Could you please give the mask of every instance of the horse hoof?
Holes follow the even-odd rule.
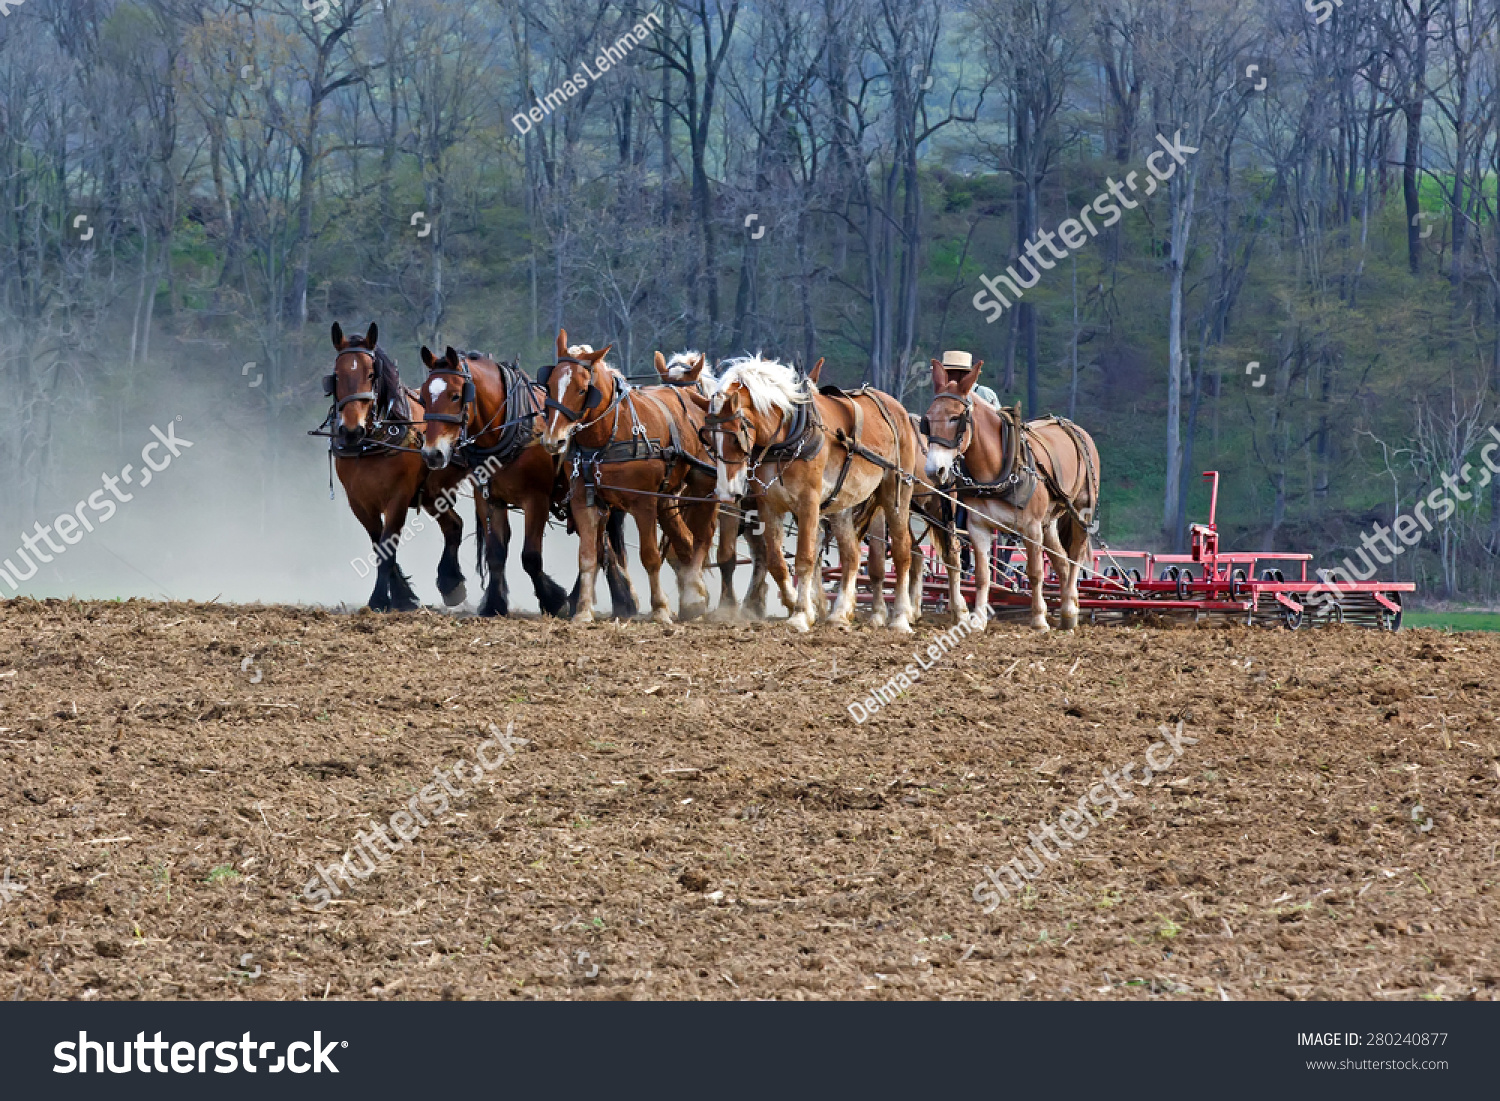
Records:
[[[882,628],[888,625],[887,613],[881,612],[868,615],[866,621],[867,625],[873,628]]]
[[[465,584],[461,582],[452,590],[443,594],[444,603],[448,607],[457,607],[467,602],[467,593]]]
[[[1040,622],[1033,620],[1031,624],[1032,629],[1039,633],[1045,633],[1050,632],[1051,628],[1044,618]]]
[[[586,625],[595,623],[595,618],[592,611],[583,611],[577,613],[572,617],[571,622],[578,624],[582,624]]]
[[[904,616],[897,616],[890,624],[892,630],[898,633],[905,634],[914,634],[913,629]]]
[[[650,617],[651,621],[664,626],[668,626],[672,625],[674,621],[671,612],[665,608],[658,608],[653,611]]]
[[[679,612],[678,619],[682,621],[688,621],[708,617],[708,603],[704,601],[682,606]]]
[[[798,633],[806,633],[811,629],[807,618],[804,613],[799,612],[789,618],[788,623],[789,627]]]

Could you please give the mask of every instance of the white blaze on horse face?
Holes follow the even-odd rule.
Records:
[[[431,398],[434,401],[447,391],[447,381],[441,378],[431,380],[429,387]]]
[[[926,463],[925,472],[929,479],[939,481],[946,481],[955,462],[957,454],[954,450],[935,445],[929,447]]]
[[[544,447],[553,454],[561,454],[577,424],[573,423],[564,427],[561,412],[553,410],[544,438]],[[554,370],[552,379],[555,390],[554,398],[559,405],[563,405],[563,398],[571,381],[572,369],[564,371]]]
[[[748,467],[741,465],[731,474],[727,465],[721,461],[716,464],[717,468],[717,477],[716,490],[718,498],[722,503],[734,503],[746,494],[748,480]]]

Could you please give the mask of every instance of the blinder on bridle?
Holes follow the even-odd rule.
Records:
[[[724,461],[717,444],[717,438],[721,435],[732,436],[748,460],[752,448],[748,429],[746,425],[743,413],[737,412],[732,415],[710,415],[705,418],[705,423],[698,431],[698,436],[706,451],[717,461]]]
[[[950,450],[959,451],[964,437],[971,426],[972,416],[972,399],[957,397],[953,395],[940,395],[963,401],[964,408],[958,420],[958,426],[955,436],[951,438],[940,437],[933,434],[930,418],[924,415],[919,421],[919,430],[930,442]]]
[[[460,356],[461,369],[434,366],[429,369],[429,378],[435,375],[443,375],[461,379],[463,383],[460,396],[460,408],[457,414],[441,414],[424,411],[424,420],[433,422],[463,425],[467,423],[469,408],[476,400],[476,388],[465,357]],[[439,363],[447,361],[438,360]]]
[[[585,367],[590,366],[576,359],[564,359],[553,365],[540,368],[537,375],[537,383],[549,392],[544,404],[545,408],[553,410],[570,422],[576,422],[587,412],[598,407],[603,402],[603,395],[599,388],[591,382],[586,392],[582,410],[575,412],[553,398],[550,393],[551,378],[558,366],[567,363]]]

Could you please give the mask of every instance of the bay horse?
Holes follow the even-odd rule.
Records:
[[[976,580],[975,613],[983,620],[990,618],[991,546],[996,532],[1003,530],[1020,537],[1025,546],[1027,573],[1032,597],[1030,625],[1039,632],[1049,630],[1044,590],[1044,551],[1051,561],[1060,586],[1059,626],[1068,631],[1076,627],[1078,618],[1078,582],[1095,530],[1100,487],[1100,457],[1091,436],[1072,422],[1054,416],[1022,423],[1018,409],[1001,412],[972,395],[983,361],[955,379],[939,360],[931,360],[934,397],[924,419],[930,443],[925,472],[938,487],[950,489],[967,511],[967,529],[974,551]],[[950,596],[954,609],[963,609],[957,570],[949,564]]]
[[[718,497],[726,503],[744,496],[754,484],[762,507],[766,561],[791,615],[789,623],[798,633],[808,631],[817,618],[817,601],[822,592],[819,558],[820,518],[827,518],[839,551],[843,574],[839,594],[827,620],[836,625],[852,624],[860,560],[860,545],[877,510],[884,515],[898,579],[910,576],[912,548],[908,513],[918,454],[917,435],[904,408],[892,396],[867,387],[849,395],[829,386],[817,391],[812,382],[779,362],[753,356],[733,361],[721,377],[719,393],[704,402],[708,411],[704,434],[716,459]],[[784,515],[793,514],[798,528],[795,592],[780,550]],[[892,629],[910,634],[912,613],[909,584],[897,584]],[[884,573],[871,579],[878,609],[884,601]]]
[[[412,611],[421,604],[395,557],[409,508],[420,507],[433,514],[443,535],[444,547],[437,573],[437,585],[447,606],[461,605],[467,597],[459,556],[464,522],[453,510],[437,507],[438,497],[458,483],[456,479],[431,479],[416,450],[420,438],[413,427],[424,414],[413,393],[402,387],[396,362],[378,345],[378,326],[372,322],[366,334],[346,336],[336,321],[330,332],[336,355],[333,372],[323,378],[323,391],[334,403],[324,424],[330,428],[330,450],[351,511],[366,530],[377,554],[376,581],[368,606],[375,611]]]
[[[631,514],[638,530],[641,560],[650,580],[651,618],[666,625],[674,621],[659,578],[663,557],[657,529],[664,531],[683,569],[679,574],[680,612],[685,619],[707,611],[707,594],[701,575],[711,543],[718,506],[711,496],[713,471],[699,437],[703,414],[688,397],[706,400],[692,391],[674,387],[631,388],[622,374],[604,362],[611,346],[596,352],[584,345],[571,346],[564,329],[558,335],[556,363],[539,371],[538,381],[547,391],[541,444],[553,455],[562,457],[570,479],[572,513],[579,532],[579,592],[575,620],[586,623],[593,621],[593,593],[598,564],[600,510],[618,509]]]
[[[544,391],[513,364],[500,363],[491,356],[473,351],[461,353],[449,345],[441,359],[424,346],[420,355],[429,372],[419,394],[424,407],[421,457],[430,470],[459,469],[474,481],[483,535],[480,550],[481,573],[487,573],[486,593],[480,608],[481,616],[505,616],[510,610],[505,572],[511,535],[508,509],[519,508],[525,517],[521,565],[531,581],[542,614],[560,617],[571,615],[573,599],[543,569],[543,546],[549,515],[566,516],[567,484],[554,459],[537,443]],[[615,605],[635,610],[623,568],[612,557],[609,579]]]

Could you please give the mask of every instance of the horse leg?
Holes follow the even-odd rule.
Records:
[[[733,578],[738,558],[738,539],[742,521],[739,515],[731,515],[729,511],[721,509],[718,516],[718,551],[716,563],[720,576],[720,594],[718,604],[711,618],[722,621],[732,621],[738,617],[738,599],[735,592]]]
[[[376,611],[412,611],[421,606],[397,560],[397,553],[407,510],[399,504],[390,504],[383,514],[385,518],[378,547],[382,548],[375,592],[369,605]],[[410,497],[403,497],[402,501],[409,501]]]
[[[886,519],[886,528],[890,534],[892,555],[894,559],[896,600],[895,615],[890,625],[897,633],[911,633],[912,607],[911,591],[908,582],[913,563],[913,550],[910,526],[910,488],[897,477],[888,475],[881,488],[881,507]]]
[[[628,559],[624,533],[625,512],[611,508],[600,532],[600,538],[607,541],[600,549],[611,596],[611,616],[618,619],[631,618],[638,614],[640,603],[639,596],[628,571]],[[590,607],[593,599],[591,590]]]
[[[858,578],[862,544],[856,531],[851,511],[846,510],[830,519],[830,533],[838,546],[841,575],[837,598],[827,620],[831,625],[847,627],[852,626],[854,611],[857,604]],[[883,573],[878,581],[872,570],[871,583],[875,604],[884,605]]]
[[[868,553],[866,561],[868,580],[871,596],[871,610],[866,622],[873,627],[884,627],[887,622],[887,608],[884,598],[884,581],[887,569],[887,552],[886,527],[883,515],[877,515],[870,524],[867,537]]]
[[[1047,620],[1047,608],[1045,600],[1044,583],[1045,574],[1044,547],[1045,529],[1041,522],[1034,520],[1023,520],[1018,526],[1018,532],[1023,538],[1025,545],[1027,577],[1031,590],[1031,627],[1041,633],[1051,630]]]
[[[764,544],[765,567],[777,587],[780,597],[789,616],[797,612],[797,598],[784,555],[780,550],[784,540],[782,515],[770,513],[768,509],[762,509],[761,516],[765,526],[762,537]]]
[[[532,581],[539,606],[544,615],[557,617],[562,615],[569,605],[569,596],[543,569],[543,549],[545,532],[549,516],[549,501],[546,493],[532,493],[524,502],[524,540],[521,558],[523,569]]]
[[[947,577],[949,593],[949,612],[953,623],[957,624],[964,620],[968,611],[962,595],[961,567],[959,546],[961,537],[954,531],[934,525],[931,530],[937,548],[942,559]]]
[[[629,511],[635,521],[640,547],[640,561],[648,575],[651,606],[650,620],[668,626],[674,621],[661,582],[661,569],[664,561],[657,530],[659,521],[656,499],[646,499],[635,504]]]
[[[441,511],[431,510],[443,535],[444,549],[437,570],[437,584],[446,606],[455,607],[463,604],[468,599],[464,576],[460,563],[460,552],[462,544],[464,526],[461,516],[452,508],[446,508]]]
[[[484,551],[487,574],[486,590],[479,612],[482,617],[508,617],[508,583],[506,577],[509,543],[511,536],[508,509],[499,503],[490,503],[485,511],[484,537]]]
[[[707,590],[701,592],[701,600],[693,599],[700,596],[701,574],[695,576],[693,565],[696,555],[694,536],[684,518],[686,508],[682,506],[673,507],[672,502],[663,502],[654,509],[669,555],[669,560],[676,578],[679,597],[679,617],[683,619],[697,618],[706,612]],[[660,554],[663,539],[659,538],[657,547]]]
[[[683,618],[706,615],[708,610],[708,591],[704,576],[704,572],[709,552],[712,548],[718,515],[717,503],[698,502],[684,510],[684,516],[692,543],[692,554],[689,570],[690,589],[697,598],[690,607],[685,604],[679,606]]]
[[[991,560],[991,548],[997,531],[989,517],[971,510],[968,515],[967,529],[974,562],[975,584],[975,602],[973,614],[986,624],[992,617],[989,600],[992,579]],[[950,593],[958,593],[958,587],[950,577]],[[964,603],[959,592],[957,607],[964,608]]]
[[[768,563],[773,556],[781,557],[781,538],[779,525],[775,541],[771,540],[762,512],[756,511],[756,524],[751,525],[747,540],[752,560],[752,573],[743,607],[744,616],[754,619],[764,619],[766,602],[768,594]],[[761,529],[759,533],[754,532],[755,526]]]
[[[796,516],[798,529],[797,550],[795,562],[797,583],[794,612],[789,621],[790,626],[800,633],[808,631],[817,620],[818,612],[817,599],[822,590],[819,552],[821,529],[818,514],[817,486],[812,494],[805,494],[803,500],[799,502]]]
[[[823,564],[826,558],[828,546],[833,539],[833,534],[830,528],[824,525],[820,518],[819,525],[820,539],[814,564],[815,577],[811,591],[815,602],[815,615],[811,622],[815,622],[827,618],[830,608],[827,591],[822,578]]]
[[[575,588],[576,598],[573,622],[586,624],[594,622],[594,598],[602,542],[604,535],[598,510],[583,504],[582,488],[574,493],[573,514],[579,542],[579,576]]]
[[[1077,626],[1079,610],[1078,605],[1078,590],[1079,568],[1074,562],[1077,548],[1065,545],[1061,538],[1060,526],[1064,521],[1046,526],[1045,531],[1045,546],[1059,579],[1060,595],[1059,627],[1064,630],[1074,630]]]

